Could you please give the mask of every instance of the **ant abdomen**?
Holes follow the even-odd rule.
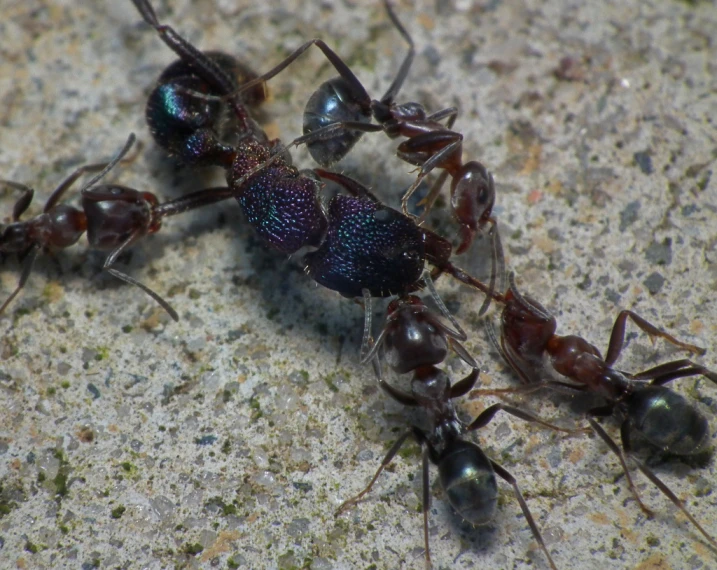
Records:
[[[437,461],[441,484],[446,493],[448,500],[456,512],[463,518],[473,524],[486,524],[492,519],[496,509],[498,495],[496,478],[491,462],[477,445],[471,442],[463,440],[458,440],[453,442],[444,449]]]
[[[657,447],[678,455],[686,455],[695,453],[703,448],[707,441],[709,433],[708,423],[705,417],[681,395],[663,386],[646,386],[637,390],[628,398],[626,403],[629,417],[636,430]]]
[[[303,131],[304,135],[336,123],[351,122],[371,123],[371,110],[359,104],[354,95],[351,88],[343,78],[335,77],[323,83],[317,91],[313,93],[306,105],[303,117]],[[338,162],[347,155],[356,143],[362,136],[364,132],[355,130],[339,129],[336,133],[312,142],[307,143],[310,154],[319,165],[326,167]]]
[[[160,76],[157,85],[149,96],[146,108],[146,119],[151,133],[157,144],[184,162],[195,164],[215,164],[232,149],[221,142],[222,134],[233,125],[224,103],[213,95],[217,95],[215,88],[197,74],[197,69],[182,60],[177,60],[168,66]],[[204,52],[214,65],[223,71],[235,90],[242,84],[257,77],[255,73],[231,56],[217,51]],[[267,93],[263,82],[242,93],[242,102],[251,105],[257,105],[266,99]]]

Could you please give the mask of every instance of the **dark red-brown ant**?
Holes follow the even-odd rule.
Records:
[[[327,46],[318,40],[312,40],[305,43],[272,69],[245,84],[239,92],[252,89],[280,73],[312,45],[318,46],[339,74],[321,85],[310,98],[305,109],[303,124],[304,135],[294,140],[289,146],[306,144],[313,158],[322,166],[333,165],[345,156],[365,132],[383,131],[391,138],[404,137],[408,139],[398,146],[397,153],[401,159],[420,168],[417,178],[401,199],[403,213],[408,215],[408,201],[423,179],[437,167],[444,170],[425,199],[426,211],[430,208],[447,176],[451,175],[451,206],[459,225],[460,241],[455,253],[460,254],[467,250],[477,234],[490,226],[489,233],[492,241],[493,275],[502,273],[503,261],[495,219],[491,214],[496,199],[493,178],[483,165],[476,161],[463,162],[462,155],[463,134],[451,130],[457,115],[457,108],[447,108],[430,115],[421,104],[414,102],[398,104],[395,99],[410,69],[415,53],[414,42],[393,11],[388,0],[383,0],[386,10],[394,26],[408,44],[409,50],[389,88],[380,100],[372,100],[364,87],[348,66]],[[481,314],[489,307],[486,303],[481,309]],[[373,118],[379,124],[371,124]]]
[[[307,246],[315,249],[304,256],[306,271],[318,283],[347,297],[361,297],[367,290],[371,296],[382,297],[409,292],[417,287],[426,262],[433,264],[438,273],[445,272],[464,282],[475,285],[470,277],[449,262],[452,248],[450,242],[417,225],[412,218],[382,204],[369,190],[350,178],[320,170],[315,171],[319,176],[337,181],[351,196],[338,195],[331,199],[326,210],[320,200],[320,184],[314,175],[298,171],[291,163],[291,157],[279,141],[269,141],[250,118],[225,67],[213,55],[199,51],[169,26],[160,24],[148,0],[132,0],[143,19],[156,30],[161,40],[180,57],[182,64],[176,63],[169,68],[183,70],[195,77],[214,98],[228,101],[239,125],[239,141],[233,147],[219,140],[215,129],[203,127],[213,123],[212,115],[203,119],[196,117],[179,125],[166,119],[168,115],[185,117],[201,111],[201,104],[192,102],[187,110],[179,107],[188,100],[209,103],[213,98],[187,88],[187,82],[174,72],[163,74],[155,90],[163,93],[162,97],[151,95],[147,110],[148,122],[157,143],[186,160],[225,168],[228,185],[241,205],[250,224],[270,247],[289,255]],[[340,59],[320,40],[312,40],[308,45],[317,45],[335,65],[342,65]],[[263,84],[263,76],[246,83],[242,91],[250,91]]]
[[[616,369],[614,365],[623,349],[626,325],[629,319],[652,339],[661,338],[679,348],[697,354],[704,354],[704,349],[682,342],[656,327],[632,311],[622,310],[614,322],[605,358],[597,348],[582,338],[574,335],[562,336],[556,334],[557,320],[537,301],[518,292],[511,273],[509,287],[505,295],[494,294],[494,300],[505,305],[501,315],[500,341],[490,326],[489,334],[507,362],[525,384],[522,388],[473,391],[472,398],[487,394],[528,393],[546,387],[569,393],[594,393],[605,399],[605,404],[587,411],[587,420],[593,430],[617,456],[625,473],[628,485],[641,508],[650,517],[653,512],[644,505],[633,483],[627,464],[628,456],[654,485],[688,518],[713,547],[717,548],[717,543],[687,510],[683,502],[643,463],[632,453],[631,432],[636,432],[654,446],[678,455],[694,454],[704,448],[709,436],[708,422],[704,416],[682,396],[666,387],[666,383],[679,378],[701,375],[717,384],[717,373],[687,359],[668,362],[638,373],[630,373]],[[620,434],[622,446],[618,446],[594,418],[616,416],[621,420]]]
[[[44,206],[42,214],[25,221],[18,220],[29,206],[34,196],[34,190],[17,182],[4,181],[0,182],[23,192],[13,208],[12,223],[0,227],[0,254],[17,254],[22,261],[22,273],[17,287],[0,308],[0,315],[25,285],[31,273],[35,259],[40,251],[52,252],[74,245],[85,231],[91,248],[110,252],[102,268],[112,275],[143,290],[158,303],[176,321],[178,316],[175,310],[158,294],[140,282],[114,267],[117,258],[140,238],[158,231],[164,218],[230,198],[234,194],[227,188],[213,188],[201,190],[161,204],[155,195],[118,185],[96,185],[128,152],[136,139],[132,133],[120,152],[109,162],[79,167],[53,191]],[[100,171],[81,188],[81,209],[59,202],[70,187],[84,174]]]
[[[425,283],[430,294],[442,314],[450,321],[453,328],[446,325],[416,295],[405,295],[391,301],[388,306],[385,323],[375,343],[371,335],[371,320],[367,317],[362,350],[362,362],[373,361],[380,387],[391,397],[402,404],[424,409],[432,425],[428,432],[414,426],[409,428],[390,448],[377,471],[365,489],[339,507],[337,514],[356,504],[369,492],[381,473],[390,463],[408,438],[413,437],[422,448],[422,510],[426,565],[431,566],[428,530],[428,514],[430,502],[429,475],[429,461],[438,467],[441,484],[452,507],[466,520],[476,525],[488,523],[493,517],[497,504],[496,474],[511,485],[533,535],[548,559],[551,569],[556,567],[514,477],[505,469],[487,457],[477,445],[462,438],[466,433],[486,426],[500,410],[524,420],[570,434],[583,431],[559,428],[517,408],[502,404],[492,404],[467,426],[458,418],[452,400],[468,393],[474,387],[479,375],[478,365],[460,342],[466,340],[466,334],[445,307],[432,284],[430,277],[426,275]],[[466,377],[452,385],[449,376],[436,366],[445,360],[450,346],[472,370]],[[397,389],[383,379],[379,359],[381,353],[389,366],[398,374],[413,373],[410,393]],[[367,315],[371,314],[371,297],[366,295]]]

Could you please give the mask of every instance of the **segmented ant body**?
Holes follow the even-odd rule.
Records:
[[[425,177],[437,167],[444,170],[425,200],[427,210],[431,206],[447,176],[451,175],[451,204],[460,228],[460,242],[455,253],[460,254],[467,250],[477,233],[489,223],[493,228],[496,222],[492,215],[495,198],[493,179],[482,164],[476,161],[463,162],[462,155],[463,134],[451,130],[457,116],[457,108],[450,107],[431,114],[418,102],[398,103],[395,100],[408,74],[415,55],[414,42],[394,13],[389,3],[384,1],[385,8],[394,26],[410,48],[390,86],[380,100],[371,99],[365,88],[347,65],[328,47],[321,48],[340,76],[323,83],[312,95],[306,105],[303,121],[304,136],[295,139],[292,144],[306,144],[313,158],[323,167],[335,164],[347,155],[364,133],[382,131],[391,138],[403,137],[409,139],[399,144],[397,154],[403,160],[420,168],[417,178],[402,198],[402,211],[407,214],[409,199]],[[247,83],[240,91],[252,89],[262,81],[267,81],[282,71],[316,41],[310,41],[301,46],[270,71]]]
[[[456,512],[472,524],[486,524],[493,518],[497,505],[497,475],[511,485],[533,535],[548,559],[551,569],[556,567],[515,479],[508,471],[487,457],[478,445],[464,439],[465,434],[485,426],[501,411],[548,428],[569,433],[577,431],[554,426],[520,409],[502,404],[492,404],[468,425],[458,418],[453,400],[466,394],[474,387],[479,375],[478,365],[460,342],[466,340],[466,334],[447,310],[427,276],[426,285],[444,317],[448,318],[454,328],[447,326],[416,295],[406,295],[393,300],[388,305],[385,323],[375,343],[371,336],[371,321],[367,319],[362,350],[362,362],[372,361],[380,386],[390,397],[404,405],[423,409],[432,425],[429,432],[412,426],[392,445],[374,476],[364,490],[341,505],[337,514],[361,500],[371,489],[381,473],[390,463],[408,438],[413,437],[422,448],[422,509],[426,565],[430,568],[430,553],[428,531],[428,514],[430,502],[429,475],[429,461],[437,466],[441,483],[449,502]],[[472,370],[466,377],[452,385],[448,374],[436,366],[444,361],[451,347]],[[382,352],[388,366],[399,374],[413,373],[410,393],[397,389],[382,378],[379,356]],[[365,301],[370,305],[370,296]]]
[[[170,68],[191,69],[201,83],[203,91],[210,90],[215,97],[204,97],[202,92],[191,91],[185,83],[176,84],[176,73],[164,73],[155,92],[181,94],[192,110],[205,109],[209,117],[185,122],[177,129],[163,117],[170,114],[183,116],[190,113],[167,107],[172,97],[151,96],[147,109],[148,122],[157,142],[171,152],[200,164],[211,164],[225,168],[227,182],[241,205],[250,224],[270,247],[285,254],[293,254],[305,247],[316,248],[304,256],[305,271],[318,283],[347,297],[359,297],[367,290],[371,296],[382,297],[409,292],[415,289],[426,262],[433,264],[438,272],[446,272],[473,286],[472,279],[449,263],[451,243],[432,232],[417,225],[412,218],[384,205],[365,187],[345,176],[320,170],[315,174],[339,183],[350,195],[338,195],[331,199],[326,210],[320,200],[320,184],[316,177],[299,171],[291,163],[291,157],[278,140],[268,141],[250,117],[223,65],[216,65],[216,56],[199,51],[170,27],[159,22],[148,0],[132,0],[144,19],[156,30],[161,40],[180,57],[183,64],[175,63]],[[214,122],[215,113],[212,105],[227,100],[239,126],[239,140],[234,147],[217,140],[216,129],[202,126]],[[336,66],[341,60],[320,40],[313,40],[305,46],[317,45]],[[265,75],[246,83],[242,90],[251,92],[264,83]],[[200,125],[193,134],[186,128],[195,124]],[[170,86],[162,83],[166,78]]]
[[[155,195],[118,185],[96,185],[128,152],[135,140],[132,134],[119,154],[110,162],[83,166],[77,169],[54,190],[44,205],[43,213],[22,222],[19,218],[31,204],[35,192],[25,185],[8,181],[0,182],[23,192],[13,208],[12,223],[0,227],[0,254],[17,254],[22,260],[22,273],[17,287],[0,308],[0,315],[26,284],[39,251],[51,252],[73,246],[86,231],[90,248],[110,252],[102,268],[112,275],[143,290],[162,306],[174,320],[179,320],[176,311],[158,294],[130,276],[114,267],[118,257],[142,237],[155,233],[161,228],[163,218],[175,215],[232,197],[228,188],[212,188],[198,191],[161,204]],[[60,202],[67,191],[82,175],[90,172],[99,172],[80,189],[81,209]]]
[[[503,254],[495,219],[492,215],[495,199],[494,181],[489,171],[478,161],[463,162],[462,155],[463,134],[451,130],[457,115],[456,108],[447,108],[430,115],[421,104],[414,102],[398,104],[395,99],[410,69],[415,53],[414,42],[394,13],[389,3],[385,0],[384,5],[394,26],[409,45],[409,50],[389,88],[380,100],[372,100],[364,87],[345,62],[319,39],[306,42],[271,70],[245,84],[238,92],[250,91],[280,73],[312,45],[318,46],[339,74],[321,85],[310,98],[305,109],[303,123],[304,135],[295,139],[289,146],[306,144],[313,158],[322,166],[329,166],[344,158],[365,132],[383,131],[391,138],[408,138],[398,146],[397,153],[401,159],[420,168],[417,178],[401,198],[402,212],[408,216],[408,201],[425,177],[437,167],[444,170],[425,198],[426,212],[431,208],[447,176],[451,176],[451,207],[459,227],[460,241],[455,253],[461,254],[467,251],[478,232],[484,232],[488,226],[492,249],[492,266],[490,289],[494,284],[494,276],[503,272]],[[489,303],[487,298],[479,314],[487,310]]]
[[[579,336],[561,336],[556,334],[557,320],[539,303],[530,297],[519,294],[511,274],[509,288],[505,295],[495,295],[494,300],[505,304],[501,317],[500,339],[489,329],[492,338],[507,362],[526,385],[516,389],[475,391],[474,396],[487,393],[531,392],[546,387],[570,393],[593,393],[605,399],[605,404],[587,411],[587,420],[593,430],[618,457],[633,495],[644,512],[651,517],[652,513],[642,502],[631,478],[626,459],[628,455],[654,485],[676,505],[714,547],[717,543],[686,509],[685,505],[657,476],[632,453],[631,432],[636,432],[654,446],[678,455],[694,454],[704,448],[709,437],[708,420],[686,399],[664,385],[678,378],[701,375],[717,384],[717,373],[687,359],[668,362],[638,373],[630,373],[614,368],[623,348],[627,321],[630,320],[653,339],[661,338],[681,349],[704,355],[704,350],[681,341],[656,327],[632,311],[622,310],[614,322],[605,358],[597,348]],[[621,446],[617,445],[594,418],[616,415],[622,421],[620,429]]]

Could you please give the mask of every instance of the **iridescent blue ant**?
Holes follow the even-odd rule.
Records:
[[[452,250],[450,242],[419,226],[408,216],[381,203],[369,190],[350,178],[321,170],[309,174],[298,170],[292,165],[290,156],[279,140],[270,140],[250,116],[247,106],[260,103],[266,98],[264,81],[248,68],[226,54],[199,51],[170,27],[159,22],[149,0],[132,0],[143,19],[157,31],[161,40],[181,58],[162,73],[147,105],[147,121],[155,141],[180,160],[190,164],[219,166],[225,169],[227,181],[252,227],[270,247],[290,256],[305,247],[315,248],[304,257],[307,273],[320,284],[345,296],[388,296],[417,290],[426,261],[435,266],[434,274],[446,272],[466,283],[484,290],[484,286],[449,263]],[[351,195],[336,195],[325,208],[320,198],[320,177],[332,179]],[[320,40],[314,40],[307,45],[316,45],[331,59],[337,56]],[[227,124],[236,136],[234,143],[228,140]],[[241,98],[236,92],[243,83]]]

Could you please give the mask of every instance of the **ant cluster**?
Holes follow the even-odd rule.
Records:
[[[106,175],[132,169],[134,134],[111,161],[76,168],[50,195],[39,215],[26,215],[35,192],[23,182],[4,181],[5,186],[18,193],[9,222],[0,228],[0,255],[19,257],[21,277],[0,308],[4,315],[29,280],[38,254],[71,247],[86,233],[90,248],[109,252],[101,269],[145,292],[176,322],[180,316],[164,295],[117,268],[117,260],[141,238],[159,231],[163,218],[227,201],[239,203],[244,221],[265,248],[298,259],[312,281],[355,301],[363,308],[362,364],[372,366],[378,387],[398,405],[419,409],[429,427],[410,426],[394,441],[367,487],[336,507],[336,517],[360,505],[410,437],[421,447],[421,499],[424,565],[431,566],[430,465],[436,466],[441,488],[453,509],[470,524],[485,525],[493,520],[499,501],[499,479],[510,487],[547,567],[566,567],[570,542],[548,542],[517,477],[471,440],[470,433],[488,425],[500,411],[531,424],[535,431],[546,429],[572,434],[568,447],[589,432],[598,435],[590,445],[604,444],[617,458],[636,503],[648,518],[655,515],[641,497],[645,488],[634,481],[634,467],[688,519],[712,557],[717,549],[708,521],[692,515],[692,510],[634,450],[634,438],[673,455],[691,456],[709,447],[709,422],[696,403],[673,390],[671,381],[695,375],[717,384],[717,374],[690,359],[676,359],[634,374],[617,366],[629,322],[654,339],[697,355],[705,350],[676,338],[633,312],[621,311],[615,320],[605,356],[581,336],[558,336],[556,318],[532,296],[538,293],[506,271],[496,205],[496,181],[484,164],[464,157],[464,136],[453,128],[459,116],[454,106],[431,111],[419,103],[399,103],[399,93],[412,67],[415,52],[413,40],[387,1],[385,7],[392,26],[407,46],[407,54],[382,98],[374,100],[348,64],[323,40],[309,40],[268,71],[253,69],[223,52],[202,52],[181,31],[158,17],[150,0],[131,0],[142,19],[178,58],[162,72],[146,103],[146,121],[156,145],[191,172],[208,167],[221,168],[226,182],[162,201],[155,194],[103,181]],[[304,134],[287,143],[271,138],[255,120],[254,108],[265,102],[267,84],[281,73],[290,73],[300,55],[316,47],[339,76],[320,85],[308,99],[303,117]],[[452,315],[433,284],[437,280],[460,283],[480,317],[494,304],[500,309],[500,325],[495,329],[490,314],[482,325],[508,369],[522,385],[505,389],[476,389],[480,375],[478,360],[466,346],[474,343],[459,324],[461,310]],[[399,197],[372,191],[361,182],[335,170],[362,136],[398,138],[396,165],[417,167],[416,179]],[[459,399],[478,400],[488,394],[521,395],[536,402],[549,392],[592,395],[597,403],[572,420],[565,417],[555,424],[519,405],[496,402],[464,422],[454,403]],[[454,226],[455,243],[429,228],[428,217],[440,202],[449,178],[448,205]],[[478,249],[480,241],[488,241],[489,278],[483,282],[459,265]],[[293,166],[291,151],[304,145],[319,167],[304,172]],[[375,299],[388,299],[385,317],[377,335],[373,325]],[[409,201],[429,177],[436,178],[421,198],[419,216],[409,209]],[[80,188],[80,208],[69,205],[72,185],[91,172],[95,175]],[[618,442],[598,418],[614,415],[620,423]],[[410,376],[410,392],[396,386],[401,380],[387,379],[387,372]],[[339,188],[329,199],[321,194],[327,181]],[[398,209],[386,204],[389,197],[400,202]],[[469,371],[454,378],[454,371],[463,367]]]

